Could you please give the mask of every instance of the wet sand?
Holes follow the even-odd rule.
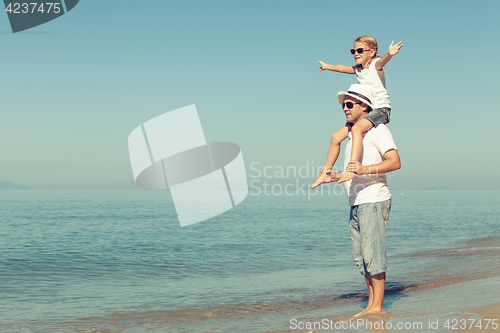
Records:
[[[351,315],[360,310],[366,305],[366,299],[359,299],[353,302],[302,311],[295,313],[293,318],[297,319],[294,323],[302,322],[303,329],[293,329],[289,323],[282,323],[282,328],[278,329],[276,322],[273,330],[261,330],[266,333],[297,332],[338,332],[342,331],[387,333],[392,332],[491,332],[500,333],[500,304],[495,304],[500,298],[500,276],[496,276],[462,282],[456,282],[431,286],[427,285],[415,286],[397,292],[387,293],[384,313],[362,317],[350,322]],[[330,323],[330,327],[313,327],[314,323],[323,323],[325,318]],[[498,328],[494,329],[491,320],[487,329],[485,319],[497,319]],[[341,305],[343,314],[339,316],[332,315]],[[476,326],[480,319],[483,327],[470,327],[473,322]],[[466,324],[465,328],[459,326]]]
[[[471,311],[477,313],[483,317],[484,318],[498,319],[500,322],[500,303],[488,306],[471,309]]]
[[[497,329],[492,328],[491,323],[488,328],[473,328],[468,331],[474,333],[486,332],[490,333],[495,331],[496,333],[500,332],[500,303],[497,304],[470,309],[471,312],[476,313],[482,317],[480,318],[487,319],[496,319],[499,326]]]

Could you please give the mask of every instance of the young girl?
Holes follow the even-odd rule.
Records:
[[[386,53],[383,57],[379,57],[377,42],[373,37],[365,35],[357,38],[354,44],[354,48],[350,50],[356,62],[357,66],[333,65],[318,61],[321,66],[320,71],[329,70],[342,73],[351,74],[356,74],[359,83],[368,86],[371,90],[374,101],[371,101],[375,108],[353,126],[348,123],[338,130],[332,135],[330,148],[323,168],[318,179],[311,187],[315,187],[323,183],[322,177],[330,177],[331,169],[338,157],[340,149],[340,144],[348,135],[350,129],[352,132],[352,152],[349,164],[359,161],[362,149],[363,141],[363,133],[380,124],[387,124],[390,119],[390,106],[389,95],[385,87],[385,80],[384,67],[391,58],[398,53],[403,45],[401,41],[395,45],[393,40]],[[347,181],[357,176],[357,174],[345,170],[339,183]]]

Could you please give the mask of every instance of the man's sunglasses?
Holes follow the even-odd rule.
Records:
[[[342,108],[343,110],[346,105],[348,109],[352,109],[353,108],[355,104],[359,104],[361,103],[345,102],[347,103],[342,103]]]
[[[356,48],[358,49],[351,49],[350,51],[352,55],[353,53],[353,55],[357,52],[358,54],[362,54],[365,51],[369,51],[374,49]]]

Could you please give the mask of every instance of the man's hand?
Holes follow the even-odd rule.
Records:
[[[354,172],[360,175],[375,175],[384,174],[401,168],[401,164],[399,155],[396,149],[389,149],[383,156],[384,160],[380,163],[372,165],[365,166],[358,162],[349,162],[349,163],[346,169],[347,172]]]
[[[350,161],[343,175],[338,181],[339,184],[353,179],[354,178],[358,176],[360,170],[360,166],[362,168],[363,166],[358,162],[360,161]]]
[[[401,41],[395,45],[394,44],[394,39],[389,47],[388,52],[388,53],[391,57],[399,53],[400,50],[403,45]]]
[[[339,184],[353,179],[353,178],[357,177],[357,174],[354,172],[350,172],[346,170],[343,174],[343,177],[338,180],[338,182]]]
[[[324,71],[326,69],[325,66],[326,64],[325,63],[321,61],[316,61],[321,65],[320,70],[320,71]]]
[[[349,162],[348,167],[347,165],[346,171],[350,172],[355,173],[358,175],[362,175],[365,174],[365,167],[358,161],[352,161],[354,162]]]

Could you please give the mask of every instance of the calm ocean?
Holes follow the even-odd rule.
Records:
[[[169,191],[149,190],[112,191],[22,190],[0,190],[0,330],[7,332],[205,332],[220,331],[243,332],[286,331],[287,320],[276,321],[276,316],[314,308],[327,308],[332,316],[361,308],[365,286],[351,258],[348,225],[349,209],[345,195],[280,196],[251,193],[244,202],[232,210],[210,220],[180,228]],[[392,190],[393,202],[387,232],[389,262],[388,283],[388,306],[403,295],[405,288],[440,283],[443,276],[453,277],[461,274],[466,265],[470,271],[469,280],[499,274],[499,264],[483,264],[493,262],[488,249],[498,250],[500,235],[500,190]]]

